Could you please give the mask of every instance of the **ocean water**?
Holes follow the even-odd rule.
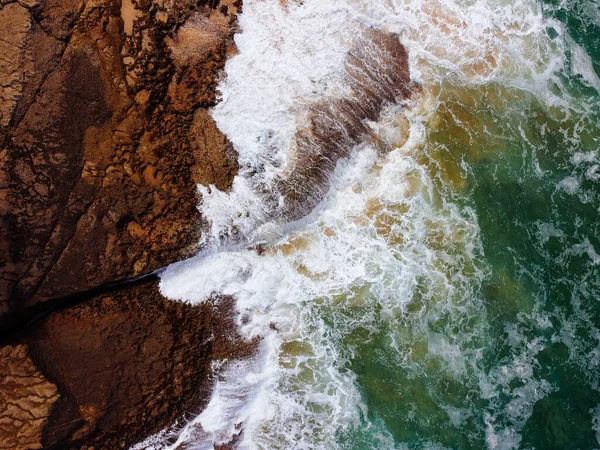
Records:
[[[246,0],[235,40],[239,53],[228,62],[219,89],[223,98],[211,114],[239,152],[241,169],[229,194],[202,186],[202,211],[210,224],[201,254],[165,270],[160,290],[175,301],[201,302],[216,294],[231,294],[237,299],[238,321],[242,335],[263,337],[254,359],[221,363],[211,403],[199,417],[141,443],[136,448],[211,449],[243,430],[238,442],[240,449],[600,449],[600,3],[596,0],[287,0]],[[311,179],[311,171],[303,171],[303,149],[296,138],[314,107],[356,95],[348,86],[348,55],[360,55],[387,77],[394,66],[375,38],[380,33],[398,40],[407,48],[413,95],[380,105],[376,119],[356,116],[372,131],[356,139],[345,118],[333,123],[345,149],[328,166],[327,183]],[[280,180],[292,180],[302,186],[301,194],[315,200],[304,214],[288,214]]]

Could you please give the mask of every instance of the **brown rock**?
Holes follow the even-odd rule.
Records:
[[[13,329],[0,351],[0,449],[125,448],[203,407],[212,384],[212,360],[241,356],[253,350],[253,343],[241,344],[232,317],[233,299],[224,298],[196,306],[170,302],[161,296],[154,278],[114,288],[114,284],[147,274],[196,252],[201,233],[196,182],[228,189],[237,169],[234,151],[205,109],[215,105],[217,76],[233,46],[231,38],[241,1],[173,0],[0,0],[0,330]],[[28,319],[52,306],[58,310],[24,330],[14,330],[15,318]]]
[[[322,100],[310,106],[307,112],[307,123],[298,129],[296,135],[296,150],[292,157],[292,163],[288,170],[288,176],[279,181],[279,188],[285,199],[283,214],[289,220],[297,220],[310,213],[325,196],[329,189],[330,177],[340,159],[349,156],[351,149],[371,135],[371,130],[367,121],[376,121],[381,113],[387,105],[410,99],[412,92],[419,88],[410,79],[408,53],[396,34],[373,29],[366,32],[347,56],[345,63],[345,82],[352,93],[347,97]]]
[[[236,170],[235,156],[229,144],[203,109],[215,105],[217,76],[224,63],[240,2],[231,2],[210,8],[216,2],[184,0],[96,0],[84,3],[80,0],[35,0],[0,6],[0,52],[9,56],[0,60],[0,251],[0,313],[24,311],[42,301],[64,297],[146,274],[197,252],[201,232],[196,181],[227,189]]]
[[[7,5],[0,10],[0,55],[3,55],[0,59],[0,125],[6,127],[9,123],[16,105],[22,94],[23,88],[22,81],[26,67],[24,47],[31,29],[31,17],[26,9],[17,3]]]
[[[42,448],[42,429],[50,414],[50,410],[59,397],[57,387],[46,379],[33,364],[25,345],[0,347],[0,448],[4,450],[25,450]]]
[[[192,144],[194,155],[195,163],[192,173],[193,180],[197,183],[207,185],[214,184],[218,189],[223,190],[227,189],[232,183],[237,167],[234,162],[236,157],[235,152],[231,144],[226,138],[218,129],[213,119],[207,111],[202,109],[198,109],[195,114],[191,126],[191,133],[194,137]]]
[[[10,433],[28,436],[39,447],[21,447],[56,449],[78,449],[84,445],[98,449],[127,448],[148,436],[170,426],[185,414],[198,413],[208,400],[213,380],[211,362],[215,359],[245,356],[254,350],[254,343],[241,343],[234,324],[231,298],[222,298],[196,306],[169,301],[160,295],[156,280],[97,296],[84,303],[53,314],[16,338],[16,345],[0,348],[0,373],[9,375],[0,384],[0,399],[9,397],[1,417],[11,418],[5,427]],[[32,377],[36,378],[19,391],[13,387]],[[27,357],[24,344],[28,346],[39,372]],[[25,405],[25,409],[12,412],[9,407],[13,405]],[[56,386],[44,380],[39,371],[45,374]],[[23,426],[15,427],[13,422],[20,418]],[[57,402],[57,387],[61,395]],[[50,415],[50,407],[56,401]],[[21,418],[18,411],[27,416]]]

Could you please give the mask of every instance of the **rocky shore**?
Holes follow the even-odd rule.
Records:
[[[1,349],[0,372],[4,381],[0,384],[0,404],[4,406],[0,428],[0,449],[40,448],[54,449],[103,448],[112,449],[127,448],[151,434],[166,428],[187,417],[200,412],[209,399],[213,380],[211,362],[249,355],[254,349],[253,342],[241,343],[232,316],[233,298],[217,298],[198,307],[163,299],[154,280],[150,280],[94,297],[78,305],[55,312],[19,333],[15,333]]]
[[[236,155],[206,110],[217,102],[216,85],[227,56],[235,51],[232,40],[241,0],[91,0],[0,0],[0,431],[0,449],[125,448],[203,408],[212,385],[211,362],[252,352],[252,343],[241,343],[231,319],[232,299],[220,299],[198,306],[173,303],[161,297],[153,272],[167,265],[195,254],[204,224],[198,210],[197,182],[227,190],[237,170]]]

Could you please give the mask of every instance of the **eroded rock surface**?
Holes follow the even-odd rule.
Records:
[[[161,297],[155,278],[123,284],[197,252],[203,222],[198,210],[197,182],[227,190],[237,170],[236,154],[207,111],[217,100],[216,86],[227,55],[235,50],[231,41],[241,0],[0,0],[0,346],[0,449],[124,449],[189,415],[198,413],[208,399],[213,380],[212,361],[252,353],[255,344],[239,342],[232,316],[233,299],[220,299],[197,306],[175,303]],[[33,319],[26,329],[17,327]]]
[[[21,311],[40,302],[82,292],[149,273],[195,253],[201,234],[196,182],[228,188],[237,169],[234,152],[205,110],[216,103],[216,82],[228,51],[232,51],[233,28],[241,1],[138,0],[19,0],[0,3],[0,216],[0,313]]]
[[[0,349],[0,372],[9,375],[0,387],[0,397],[14,394],[15,400],[8,401],[25,405],[23,412],[33,417],[24,418],[20,428],[8,424],[5,428],[34,438],[36,446],[23,448],[74,449],[84,448],[107,449],[127,448],[149,435],[170,426],[177,420],[199,412],[208,400],[213,380],[211,361],[244,356],[254,351],[255,342],[242,343],[236,331],[233,319],[233,299],[224,297],[196,306],[169,301],[161,296],[156,281],[149,281],[97,296],[82,304],[56,312],[15,338],[17,342]],[[19,386],[19,378],[30,380],[23,390],[7,390],[7,382]],[[29,348],[35,367],[25,353],[25,345]],[[14,418],[19,414],[4,411],[2,415]],[[40,376],[41,371],[52,383]]]
[[[29,355],[25,345],[0,347],[0,449],[7,450],[26,450],[42,448],[42,430],[48,419],[52,407],[59,398],[57,387],[46,379],[35,366]]]

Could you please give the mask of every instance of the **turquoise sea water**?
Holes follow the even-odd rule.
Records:
[[[370,409],[369,419],[391,431],[395,440],[416,449],[427,443],[453,448],[483,448],[495,439],[489,432],[489,422],[507,435],[498,438],[500,449],[509,443],[512,432],[521,435],[514,444],[533,449],[590,449],[599,447],[597,432],[600,371],[600,262],[596,249],[600,248],[600,191],[595,173],[600,132],[598,93],[572,80],[573,97],[581,100],[585,115],[575,110],[570,118],[554,117],[534,97],[522,92],[502,91],[504,100],[492,106],[487,99],[503,89],[489,85],[472,94],[461,92],[461,98],[446,99],[443,123],[428,136],[431,146],[436,148],[431,170],[439,177],[439,196],[452,196],[459,205],[475,209],[483,248],[477,259],[490,271],[480,279],[470,278],[471,287],[459,294],[462,305],[447,313],[425,312],[426,327],[409,324],[409,330],[401,330],[406,319],[390,322],[382,321],[380,331],[374,334],[358,329],[344,340],[353,353],[349,367],[355,372]],[[456,345],[464,365],[458,373],[445,367],[448,362],[431,351],[439,332],[448,346]],[[398,351],[390,349],[389,332],[399,335],[400,346],[413,345],[409,364],[398,360]],[[352,435],[339,437],[345,448],[369,448],[373,442],[355,439]],[[460,165],[464,169],[460,192],[448,186],[451,172]],[[432,308],[418,296],[410,301],[407,314]],[[487,399],[485,385],[494,385],[493,393]],[[451,111],[465,119],[459,126]],[[460,276],[469,277],[468,269],[461,268]],[[421,336],[413,336],[416,328]]]
[[[581,76],[564,69],[560,74],[567,107],[549,108],[530,93],[489,83],[472,91],[442,85],[441,122],[427,132],[429,155],[422,157],[436,178],[436,193],[476,212],[483,252],[475,259],[490,271],[479,279],[472,277],[455,310],[448,312],[421,312],[435,309],[417,295],[409,301],[407,316],[418,310],[428,324],[411,325],[411,318],[380,322],[376,334],[359,328],[344,339],[344,345],[351,349],[348,367],[354,371],[370,412],[364,421],[376,426],[368,433],[342,433],[338,439],[343,448],[379,448],[377,426],[392,433],[395,443],[410,448],[437,447],[456,448],[591,449],[600,447],[600,235],[600,191],[598,167],[600,143],[600,97],[597,89],[582,81]],[[596,74],[600,76],[600,3],[587,1],[548,2],[543,13],[560,20],[576,42],[591,56]],[[449,352],[460,352],[460,373],[447,368],[447,362],[433,351],[440,334]],[[390,347],[390,334],[398,336],[399,345],[409,356],[410,363],[399,360],[397,350]],[[470,269],[462,268],[459,276],[470,277]],[[400,330],[409,321],[409,330]]]

